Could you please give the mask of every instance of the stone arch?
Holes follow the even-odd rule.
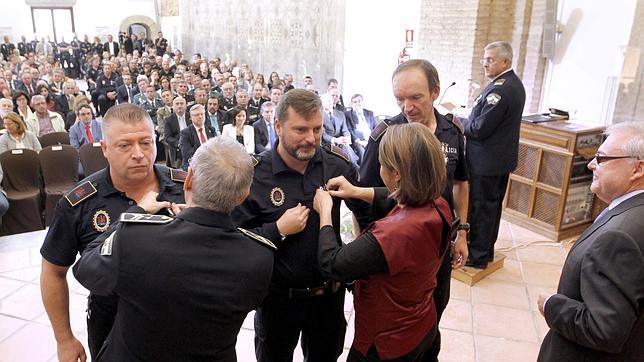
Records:
[[[132,15],[134,16],[129,16],[123,19],[121,23],[119,28],[119,32],[128,32],[128,28],[133,24],[141,24],[147,27],[149,31],[148,36],[149,39],[153,39],[156,38],[157,32],[161,30],[160,26],[154,20],[149,17],[141,15]]]

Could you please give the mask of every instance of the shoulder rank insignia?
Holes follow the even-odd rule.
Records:
[[[504,84],[506,80],[507,79],[501,78],[503,79],[499,79],[494,82],[494,86],[500,85],[499,86]]]
[[[250,155],[251,159],[251,160],[253,167],[256,167],[260,162],[256,155]]]
[[[237,229],[245,235],[272,249],[277,250],[277,248],[274,243],[273,243],[268,239],[245,229],[238,227],[239,228]]]
[[[174,219],[168,216],[162,215],[143,214],[137,213],[122,213],[120,217],[120,221],[126,223],[135,223],[158,224],[163,224],[171,222]]]
[[[98,192],[94,185],[90,181],[86,181],[76,187],[70,191],[64,196],[71,206],[74,207],[83,201],[87,199]]]
[[[377,125],[371,133],[371,139],[375,142],[379,141],[379,140],[384,134],[389,126],[385,119]]]
[[[330,144],[329,151],[334,154],[340,157],[346,161],[349,162],[351,162],[349,157],[348,157],[343,149],[339,146]]]
[[[187,175],[187,172],[179,169],[175,169],[171,168],[170,171],[170,177],[172,181],[184,183],[186,179]]]
[[[112,255],[113,240],[115,236],[116,232],[113,232],[113,233],[109,235],[105,241],[103,243],[100,250],[100,254],[103,255]]]
[[[464,127],[459,117],[456,116],[450,113],[449,113],[445,115],[445,118],[451,123],[458,128],[461,133],[464,133]]]
[[[501,96],[495,93],[491,93],[486,96],[486,100],[487,104],[494,106],[495,105],[501,100]]]

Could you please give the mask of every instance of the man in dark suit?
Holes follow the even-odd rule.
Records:
[[[464,131],[466,138],[466,156],[470,173],[469,214],[468,219],[471,225],[468,266],[483,269],[494,259],[494,246],[498,233],[502,210],[502,204],[510,174],[517,166],[519,135],[522,114],[525,102],[525,90],[521,81],[512,70],[512,48],[509,43],[500,41],[488,44],[485,48],[482,64],[486,75],[491,81],[480,94],[469,117],[464,123]]]
[[[320,96],[322,102],[323,112],[323,125],[324,131],[322,135],[322,145],[331,144],[342,148],[346,156],[349,157],[352,163],[357,166],[358,164],[358,157],[351,147],[351,135],[349,131],[344,113],[334,108],[333,98],[328,92]]]
[[[596,156],[587,166],[593,173],[593,179],[590,189],[599,199],[610,204],[577,240],[570,250],[560,278],[557,294],[538,297],[538,307],[550,329],[543,342],[538,361],[642,361],[644,355],[644,268],[644,200],[644,121],[613,124],[607,131],[608,137],[599,148]]]
[[[272,148],[277,138],[274,126],[274,119],[275,105],[271,102],[264,102],[261,107],[261,117],[252,124],[254,131],[255,153],[259,154],[268,149]]]
[[[207,102],[207,108],[206,119],[215,132],[218,137],[221,133],[225,124],[229,123],[228,117],[227,113],[220,109],[219,108],[219,97],[210,97]]]
[[[363,108],[363,97],[359,94],[354,94],[351,99],[352,109],[345,112],[348,128],[351,135],[351,146],[357,155],[360,161],[362,160],[364,153],[366,147],[372,130],[376,127],[377,121],[372,111]]]
[[[54,97],[55,104],[55,108],[56,112],[60,113],[63,119],[67,119],[67,117],[70,112],[74,112],[74,101],[76,94],[76,85],[74,79],[69,79],[63,83],[63,94]]]
[[[227,112],[233,109],[237,105],[237,101],[235,95],[234,86],[231,82],[227,82],[222,85],[222,93],[219,102],[220,107],[223,111]]]
[[[123,84],[117,87],[116,92],[117,90],[117,96],[119,104],[124,103],[133,103],[134,96],[140,93],[138,87],[132,84],[132,80],[131,75],[127,74],[122,75]]]
[[[27,70],[22,73],[21,78],[21,83],[17,88],[17,90],[20,90],[28,94],[29,94],[30,97],[34,95],[36,91],[36,83],[32,78],[31,73]]]
[[[180,166],[181,158],[181,152],[179,148],[180,132],[191,124],[188,112],[186,114],[186,100],[178,95],[173,101],[173,113],[168,116],[165,120],[164,131],[164,137],[166,149],[166,163],[173,168],[177,168]]]
[[[118,56],[119,54],[119,43],[115,41],[113,41],[113,39],[112,34],[108,35],[108,40],[104,45],[104,51],[108,51],[111,56]]]
[[[212,127],[211,127],[205,123],[205,109],[202,105],[198,104],[192,107],[190,111],[190,117],[192,124],[180,131],[180,135],[179,148],[180,146],[182,160],[181,165],[182,169],[187,170],[189,165],[189,161],[193,156],[198,148],[209,139],[215,137],[215,133]]]

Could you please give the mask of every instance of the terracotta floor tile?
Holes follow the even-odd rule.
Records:
[[[504,261],[504,267],[494,272],[486,278],[497,280],[501,280],[517,283],[523,283],[523,279],[521,273],[521,269],[518,261],[514,260],[506,259]]]
[[[534,320],[536,325],[540,344],[543,340],[543,339],[550,329],[545,320],[543,316],[537,311],[533,311]]]
[[[529,361],[535,361],[538,355],[539,347],[538,343],[525,342],[509,340],[503,338],[475,335],[475,340],[478,359],[478,362],[506,362]]]
[[[556,287],[546,286],[540,286],[536,285],[526,284],[527,291],[528,293],[528,297],[530,301],[530,309],[534,311],[538,311],[537,301],[540,294],[549,295],[556,293]]]
[[[1,275],[8,278],[15,279],[27,282],[35,283],[39,283],[40,270],[40,266],[31,266],[27,267],[9,271],[3,272]]]
[[[538,263],[522,262],[524,277],[527,284],[555,287],[556,288],[559,282],[562,267],[558,266]]]
[[[0,355],[3,361],[21,362],[47,361],[56,351],[56,345],[52,329],[36,323],[26,323],[28,324],[16,332],[0,343]],[[37,349],[33,344],[37,340]]]
[[[443,328],[467,332],[472,332],[472,306],[469,302],[458,300],[450,300],[442,316],[440,323],[440,329],[445,329]]]
[[[474,322],[474,333],[477,335],[482,335],[507,338],[508,339],[537,343],[538,339],[536,329],[534,324],[532,312],[527,310],[524,311],[511,308],[485,304],[474,304],[473,310]]]
[[[439,360],[442,362],[475,362],[474,342],[472,334],[463,332],[446,329],[441,329],[441,349],[439,355]]]
[[[0,253],[0,273],[25,268],[30,266],[30,258],[29,249],[25,249],[21,250],[18,250]]]
[[[35,318],[44,312],[44,308],[40,296],[40,287],[31,284],[27,284],[2,300],[0,304],[0,313],[11,316],[27,320],[30,320]]]
[[[530,242],[537,241],[554,241],[547,237],[516,225],[510,223],[509,230],[513,240],[516,246],[517,244]]]
[[[471,301],[471,287],[468,285],[458,280],[452,278],[450,288],[450,299],[462,300],[469,302]]]
[[[561,267],[564,263],[565,257],[563,249],[561,245],[554,246],[538,245],[531,245],[524,248],[516,249],[521,262],[528,262],[548,264],[559,266]]]
[[[24,282],[6,278],[0,277],[0,299],[1,299],[12,293],[21,287],[23,287],[26,283]]]
[[[528,310],[529,308],[529,302],[525,286],[522,284],[515,283],[492,279],[485,279],[472,286],[473,302],[476,304],[481,303],[490,304]]]

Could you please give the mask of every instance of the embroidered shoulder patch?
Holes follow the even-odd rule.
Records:
[[[267,246],[272,249],[277,250],[277,247],[268,239],[262,236],[256,234],[248,230],[238,227],[238,230],[244,234],[245,235],[266,246]]]
[[[495,87],[496,86],[499,85],[499,86],[504,84],[506,81],[506,79],[498,79],[498,80],[494,82]]]
[[[349,157],[346,154],[342,148],[336,145],[329,145],[329,146],[328,150],[335,155],[343,159],[348,162],[351,162]]]
[[[254,155],[250,155],[253,167],[256,167],[260,162],[258,158]]]
[[[461,133],[464,133],[464,127],[460,118],[450,113],[449,113],[445,115],[445,118],[451,123],[458,128]]]
[[[157,224],[165,224],[170,222],[175,219],[168,216],[162,215],[143,214],[137,213],[122,213],[120,217],[120,221],[126,223],[134,223]]]
[[[487,104],[494,106],[495,105],[501,100],[501,96],[495,93],[491,93],[487,95],[486,100]]]
[[[86,181],[76,187],[70,191],[66,195],[65,193],[65,198],[69,203],[72,207],[74,207],[92,196],[98,192],[94,185],[90,181]]]
[[[370,136],[373,141],[376,142],[383,136],[389,126],[387,122],[383,120],[375,127]]]
[[[175,169],[171,168],[170,171],[170,177],[172,181],[183,183],[185,182],[187,176],[187,172],[179,169]]]

